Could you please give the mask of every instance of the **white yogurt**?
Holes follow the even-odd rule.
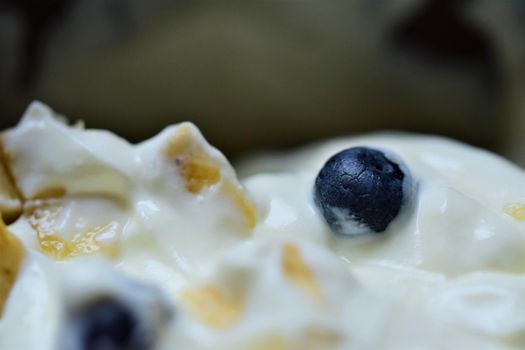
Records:
[[[109,296],[130,306],[144,332],[152,338],[151,349],[482,349],[519,349],[525,347],[525,217],[525,171],[490,153],[446,139],[427,136],[381,134],[342,139],[314,145],[288,155],[268,155],[252,158],[239,166],[243,186],[225,157],[206,142],[196,127],[186,122],[169,127],[152,139],[134,146],[108,132],[67,125],[42,104],[33,102],[18,126],[6,132],[2,142],[8,165],[25,200],[23,216],[7,228],[22,241],[27,252],[21,272],[9,296],[0,323],[0,349],[41,350],[83,349],[78,335],[82,331],[71,327],[71,314],[89,301]],[[345,239],[332,233],[312,200],[314,180],[322,166],[334,154],[351,146],[366,146],[390,152],[401,158],[410,170],[415,191],[385,233]]]

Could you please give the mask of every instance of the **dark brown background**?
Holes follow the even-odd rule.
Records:
[[[522,136],[525,132],[525,3],[519,0],[489,1],[414,0],[401,2],[382,0],[260,0],[194,1],[82,0],[0,0],[0,127],[13,126],[31,100],[39,99],[72,119],[84,119],[89,127],[108,128],[133,141],[142,140],[153,135],[166,125],[183,120],[194,121],[213,144],[232,156],[254,149],[290,147],[324,137],[386,129],[395,129],[447,135],[500,152],[523,164],[525,159]]]

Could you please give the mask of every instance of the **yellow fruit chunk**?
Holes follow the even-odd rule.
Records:
[[[9,233],[0,215],[0,317],[2,314],[5,303],[16,280],[24,255],[24,250],[22,245],[13,235]]]
[[[22,208],[22,203],[21,198],[15,185],[15,182],[9,170],[7,159],[2,147],[2,140],[0,136],[0,211],[2,214],[3,219],[9,222],[14,220],[21,214]]]
[[[168,142],[164,152],[165,156],[177,166],[180,176],[184,179],[186,190],[193,194],[199,194],[206,189],[221,182],[222,177],[220,165],[219,161],[210,155],[206,149],[202,141],[195,136],[190,123],[182,123],[176,130]],[[229,197],[245,218],[246,226],[251,230],[256,226],[257,220],[257,213],[254,206],[247,197],[242,186],[234,184],[232,181],[223,181],[222,187],[222,191]]]
[[[29,224],[33,227],[37,234],[37,238],[41,249],[45,254],[57,260],[63,260],[85,255],[91,255],[98,252],[110,257],[117,256],[117,247],[114,245],[103,244],[98,241],[98,237],[109,231],[115,230],[118,225],[116,222],[111,222],[104,225],[95,226],[86,231],[77,233],[70,239],[66,239],[62,237],[54,231],[54,226],[63,209],[59,201],[37,201],[38,205],[33,208],[27,210],[25,215]]]
[[[201,142],[195,139],[190,124],[184,122],[176,130],[176,132],[170,139],[165,150],[165,153],[169,160],[173,160],[178,168],[181,176],[185,181],[187,190],[194,194],[198,194],[208,187],[218,183],[221,179],[220,167],[215,160],[205,150]]]
[[[322,302],[321,291],[313,272],[306,264],[303,259],[301,252],[296,246],[290,243],[284,244],[282,255],[281,265],[284,275],[299,288],[303,290],[308,295],[317,303]]]
[[[510,203],[512,204],[507,204],[504,208],[504,212],[514,218],[515,220],[520,221],[525,221],[525,203]]]
[[[30,199],[39,200],[40,200],[62,198],[66,196],[66,189],[63,187],[50,187],[39,193]]]
[[[199,143],[195,141],[193,134],[191,125],[188,123],[183,123],[174,131],[176,131],[169,140],[165,152],[168,158],[174,158],[181,155],[190,152],[188,151],[194,152],[196,151],[203,152],[202,147]]]
[[[228,295],[217,287],[212,285],[204,285],[188,291],[182,294],[182,301],[197,318],[208,326],[219,329],[224,329],[233,325],[240,317],[244,309],[244,296]]]
[[[250,229],[254,229],[257,223],[257,212],[255,207],[247,197],[244,190],[241,186],[236,186],[230,182],[226,182],[224,186],[224,190],[228,196],[232,199],[235,204],[239,209],[245,218],[246,226]]]
[[[57,260],[63,260],[79,256],[90,255],[99,252],[107,256],[113,257],[117,255],[115,246],[108,246],[100,244],[97,240],[97,236],[107,231],[109,224],[108,225],[94,228],[90,231],[80,234],[75,235],[71,240],[67,240],[57,235],[50,235],[39,232],[38,237],[39,243],[42,250],[45,254]]]
[[[206,188],[211,186],[219,182],[221,178],[220,169],[208,160],[203,158],[195,158],[181,161],[180,172],[186,183],[186,189],[193,194],[197,194],[201,192]]]

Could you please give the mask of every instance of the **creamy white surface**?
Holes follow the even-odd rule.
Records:
[[[157,349],[272,349],[381,349],[519,349],[525,345],[525,223],[505,213],[508,204],[525,204],[525,171],[492,154],[443,138],[407,135],[373,135],[337,140],[309,147],[292,154],[255,157],[238,166],[246,192],[258,212],[258,223],[252,233],[246,226],[243,214],[223,189],[227,181],[239,186],[235,172],[221,153],[207,144],[194,125],[180,124],[168,128],[150,140],[134,146],[106,131],[84,130],[81,126],[69,127],[55,118],[47,107],[34,102],[18,126],[6,133],[3,146],[11,159],[11,169],[24,196],[28,199],[55,187],[65,187],[66,196],[52,201],[60,208],[48,230],[69,239],[91,227],[103,227],[96,239],[103,246],[118,248],[109,258],[98,252],[57,262],[42,252],[33,223],[26,215],[8,228],[21,239],[29,252],[0,322],[0,349],[53,350],[63,346],[67,310],[90,295],[108,293],[132,302],[158,331]],[[380,148],[400,156],[411,171],[415,192],[399,216],[382,235],[350,239],[336,238],[330,231],[312,201],[312,183],[325,161],[338,151],[356,145]],[[206,154],[221,166],[221,181],[196,194],[187,191],[174,163],[163,156],[163,150],[182,125],[189,126],[193,140],[204,147]],[[243,306],[232,324],[219,329],[202,322],[184,302],[181,295],[203,284],[213,285],[230,294],[242,296]],[[318,289],[318,299],[293,283],[281,267],[287,245],[297,247]],[[159,288],[144,295],[127,286],[133,280]],[[43,204],[37,200],[25,204],[38,207]],[[174,312],[173,319],[162,316]],[[264,343],[273,338],[277,343]]]

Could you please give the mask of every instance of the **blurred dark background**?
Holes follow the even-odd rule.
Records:
[[[443,134],[499,152],[523,165],[525,160],[525,1],[519,0],[251,0],[0,0],[0,128],[15,125],[30,100],[39,99],[72,120],[83,119],[89,127],[110,129],[133,141],[140,141],[155,134],[166,125],[184,120],[194,121],[211,142],[230,156],[259,148],[284,148],[325,137],[387,129]]]

